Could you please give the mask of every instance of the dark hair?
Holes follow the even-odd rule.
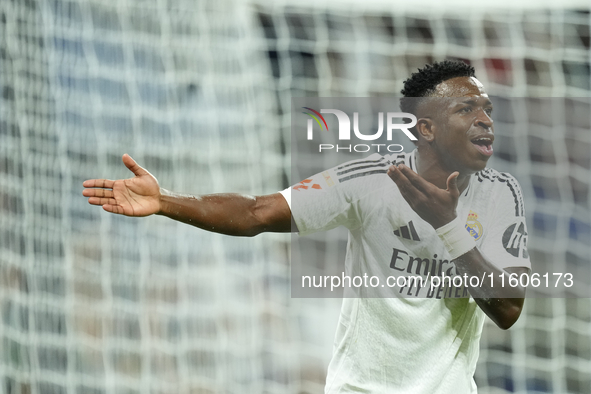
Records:
[[[458,77],[475,77],[475,68],[462,61],[445,60],[440,62],[436,62],[430,65],[428,64],[417,72],[412,74],[404,83],[404,87],[401,91],[403,97],[400,101],[400,107],[403,112],[415,113],[419,100],[413,98],[430,96],[441,82]],[[411,130],[414,135],[418,138],[416,130],[413,126]]]

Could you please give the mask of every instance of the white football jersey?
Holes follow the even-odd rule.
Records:
[[[477,392],[473,377],[479,352],[479,342],[485,316],[465,288],[418,286],[379,288],[358,288],[355,298],[344,298],[326,383],[325,393],[397,393],[452,394]],[[363,159],[345,163],[307,179],[281,192],[287,200],[301,236],[343,225],[349,229],[349,241],[345,263],[347,275],[390,276],[428,276],[455,275],[455,267],[435,230],[415,213],[400,193],[396,185],[386,174],[389,165],[404,163],[416,172],[416,160],[415,152],[385,155],[375,154]],[[526,247],[527,239],[522,193],[519,184],[511,175],[486,168],[472,176],[468,188],[461,194],[456,211],[458,215],[466,220],[466,228],[474,238],[481,253],[499,268],[531,267]]]

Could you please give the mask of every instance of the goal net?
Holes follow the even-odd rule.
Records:
[[[321,393],[339,309],[339,300],[290,299],[289,236],[270,233],[244,240],[208,233],[159,217],[139,219],[114,216],[88,204],[81,195],[83,179],[105,177],[116,179],[131,176],[120,160],[126,152],[156,176],[165,189],[194,194],[219,192],[272,193],[302,179],[290,179],[290,97],[356,97],[397,95],[405,78],[426,63],[447,58],[469,60],[490,94],[507,97],[554,97],[551,108],[532,109],[532,113],[547,115],[539,128],[524,127],[507,117],[497,129],[496,156],[490,166],[513,173],[524,188],[532,263],[547,266],[550,272],[574,271],[589,276],[591,148],[589,97],[590,83],[590,17],[588,8],[496,9],[395,8],[389,1],[347,6],[332,2],[296,6],[296,1],[84,0],[0,0],[0,393]],[[591,304],[586,298],[530,298],[519,322],[508,332],[485,326],[476,378],[481,393],[530,392],[591,393]]]

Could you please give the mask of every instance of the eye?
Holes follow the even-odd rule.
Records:
[[[471,106],[467,106],[462,108],[459,110],[459,112],[466,113],[472,112],[472,108]]]
[[[487,108],[485,108],[485,112],[490,116],[491,116],[493,112],[493,108],[491,107]]]

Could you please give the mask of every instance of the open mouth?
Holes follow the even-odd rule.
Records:
[[[490,156],[493,154],[493,150],[492,145],[493,142],[492,138],[488,137],[479,137],[471,140],[472,143],[479,152],[486,156]]]

